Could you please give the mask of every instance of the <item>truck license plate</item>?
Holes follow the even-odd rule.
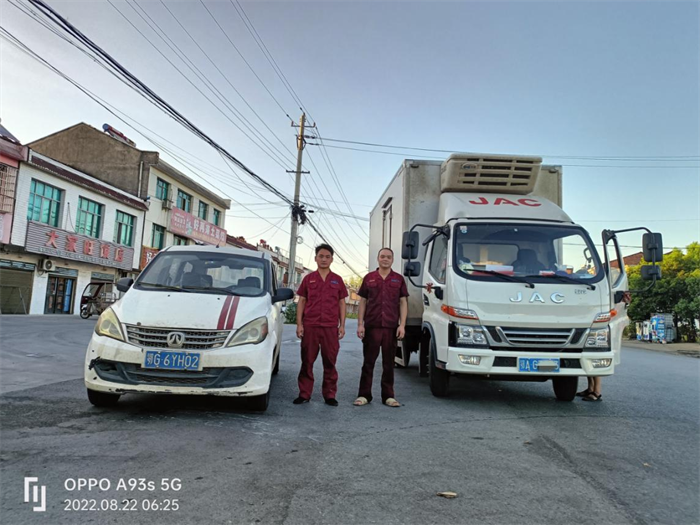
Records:
[[[202,357],[197,353],[166,351],[147,351],[145,357],[143,367],[149,369],[183,370],[188,371],[197,371],[201,370],[200,362]]]
[[[560,370],[560,358],[518,358],[518,366],[519,372],[537,372],[558,373]]]

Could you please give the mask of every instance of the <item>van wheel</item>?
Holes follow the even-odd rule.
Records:
[[[277,375],[279,371],[280,365],[280,363],[281,347],[280,350],[277,354],[273,368],[272,373],[272,375]]]
[[[120,397],[120,394],[114,394],[91,390],[87,388],[87,397],[91,404],[97,407],[111,407],[116,405]]]
[[[264,412],[268,408],[270,396],[270,390],[265,394],[248,398],[248,408],[253,411]]]
[[[431,342],[431,348],[429,354],[429,380],[431,392],[435,397],[447,397],[449,393],[450,372],[437,368],[437,362],[435,349]]]
[[[578,387],[578,377],[560,377],[558,378],[553,378],[552,380],[554,392],[557,400],[570,402],[574,400],[576,395],[576,391]]]

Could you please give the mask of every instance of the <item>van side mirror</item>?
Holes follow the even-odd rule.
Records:
[[[643,280],[659,280],[662,278],[661,271],[660,267],[656,265],[643,265],[641,268],[641,276]]]
[[[415,277],[421,275],[421,263],[417,261],[413,261],[405,263],[403,275],[407,277]]]
[[[279,288],[276,294],[271,296],[271,300],[273,304],[284,301],[290,300],[294,298],[294,291],[289,288]]]
[[[663,259],[663,250],[662,233],[645,233],[643,236],[642,247],[643,245],[643,256],[645,261],[650,262],[661,262]]]
[[[116,285],[117,289],[121,292],[127,292],[129,288],[133,285],[134,281],[132,278],[122,278],[117,281]]]
[[[415,259],[418,257],[419,239],[419,233],[416,231],[407,231],[403,233],[402,242],[402,259],[406,260],[411,259]]]

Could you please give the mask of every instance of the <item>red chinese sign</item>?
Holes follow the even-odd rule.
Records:
[[[143,270],[147,266],[156,255],[160,251],[157,249],[144,246],[143,245],[142,250],[140,264],[140,269]]]
[[[213,224],[192,215],[178,208],[173,208],[171,212],[170,229],[173,233],[184,236],[213,245],[226,244],[226,238],[227,234],[225,230]]]
[[[64,259],[75,260],[104,266],[120,268],[126,270],[131,270],[134,256],[133,248],[119,245],[98,239],[54,228],[50,226],[30,221],[27,227],[26,251]]]

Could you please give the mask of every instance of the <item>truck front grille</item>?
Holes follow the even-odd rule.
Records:
[[[489,334],[495,343],[516,347],[561,348],[570,345],[576,345],[587,330],[582,328],[559,329],[522,328],[516,327],[487,327]]]
[[[128,342],[138,346],[152,348],[170,348],[167,341],[168,335],[173,332],[178,332],[184,334],[184,342],[182,346],[177,348],[200,350],[219,348],[223,346],[230,332],[228,331],[200,330],[169,328],[153,327],[148,327],[133,325],[126,325]]]

